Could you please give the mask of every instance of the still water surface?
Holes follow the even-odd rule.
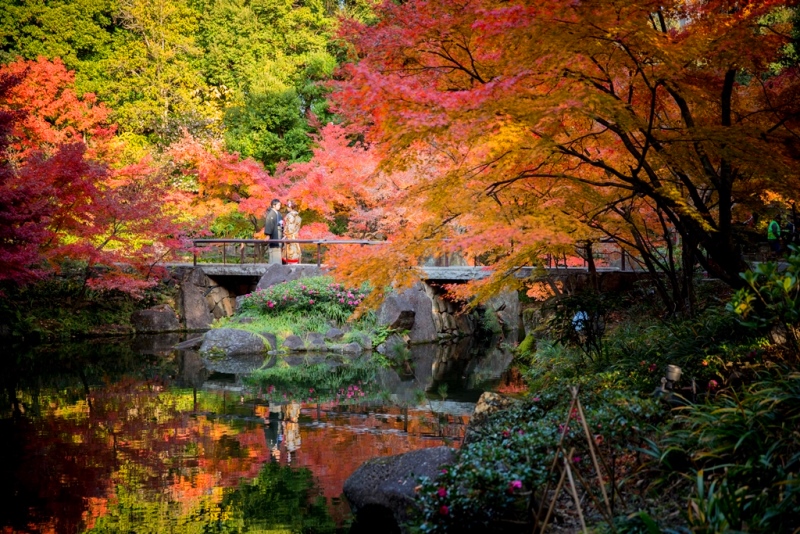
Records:
[[[414,375],[401,375],[388,371],[376,378],[381,395],[336,401],[322,399],[280,403],[242,387],[240,374],[206,368],[197,354],[169,350],[178,339],[168,337],[72,344],[32,349],[6,348],[8,368],[4,371],[0,429],[5,452],[0,458],[0,530],[4,532],[347,532],[351,514],[341,492],[345,479],[367,459],[429,447],[460,444],[475,400],[482,391],[508,385],[503,374],[511,358],[498,349],[475,350],[467,344],[447,349],[432,347],[414,349]]]

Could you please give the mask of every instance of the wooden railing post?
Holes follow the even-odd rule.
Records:
[[[321,265],[321,243],[319,242],[317,242],[317,267],[320,267]]]

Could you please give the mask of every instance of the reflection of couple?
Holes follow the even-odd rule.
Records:
[[[264,233],[269,240],[279,240],[283,239],[292,240],[298,239],[302,219],[296,209],[296,204],[290,200],[286,203],[288,211],[283,217],[280,212],[281,203],[277,198],[271,201],[270,209],[266,213]],[[269,243],[269,263],[300,263],[301,250],[299,243],[285,243],[281,252],[281,243]]]
[[[268,423],[264,428],[267,445],[270,450],[272,458],[276,461],[280,461],[283,451],[286,455],[287,464],[292,462],[292,453],[299,449],[301,444],[301,439],[299,425],[299,420],[301,405],[295,402],[285,405],[278,405],[270,404]],[[273,418],[271,414],[277,414],[280,419]]]

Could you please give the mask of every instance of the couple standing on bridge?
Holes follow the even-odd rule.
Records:
[[[301,224],[301,218],[296,209],[296,205],[291,199],[286,202],[287,211],[285,215],[280,215],[281,201],[277,199],[273,199],[266,213],[264,234],[271,241],[268,245],[269,251],[269,258],[268,263],[272,264],[291,263],[300,263],[301,251],[299,243],[287,243],[283,244],[275,241],[284,239],[291,240],[297,240]]]

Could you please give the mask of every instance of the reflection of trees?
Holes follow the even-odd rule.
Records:
[[[243,483],[235,490],[227,494],[220,507],[244,524],[239,532],[260,531],[279,531],[311,533],[327,533],[337,532],[336,525],[328,512],[326,501],[314,484],[312,472],[307,468],[297,469],[275,463],[268,463],[263,466],[256,480],[251,483]]]
[[[192,390],[168,390],[162,377],[170,370],[170,359],[150,361],[120,346],[80,347],[61,351],[13,352],[3,379],[5,393],[0,430],[4,436],[5,454],[0,457],[1,501],[9,512],[0,517],[0,531],[10,528],[14,532],[47,531],[70,533],[95,528],[100,531],[151,532],[171,531],[176,524],[194,525],[185,531],[201,531],[219,515],[223,488],[236,486],[242,478],[254,478],[268,454],[260,427],[233,417],[226,420],[194,413],[195,409],[218,413],[224,411],[224,400],[201,391],[196,404]],[[118,378],[133,369],[137,378]]]

